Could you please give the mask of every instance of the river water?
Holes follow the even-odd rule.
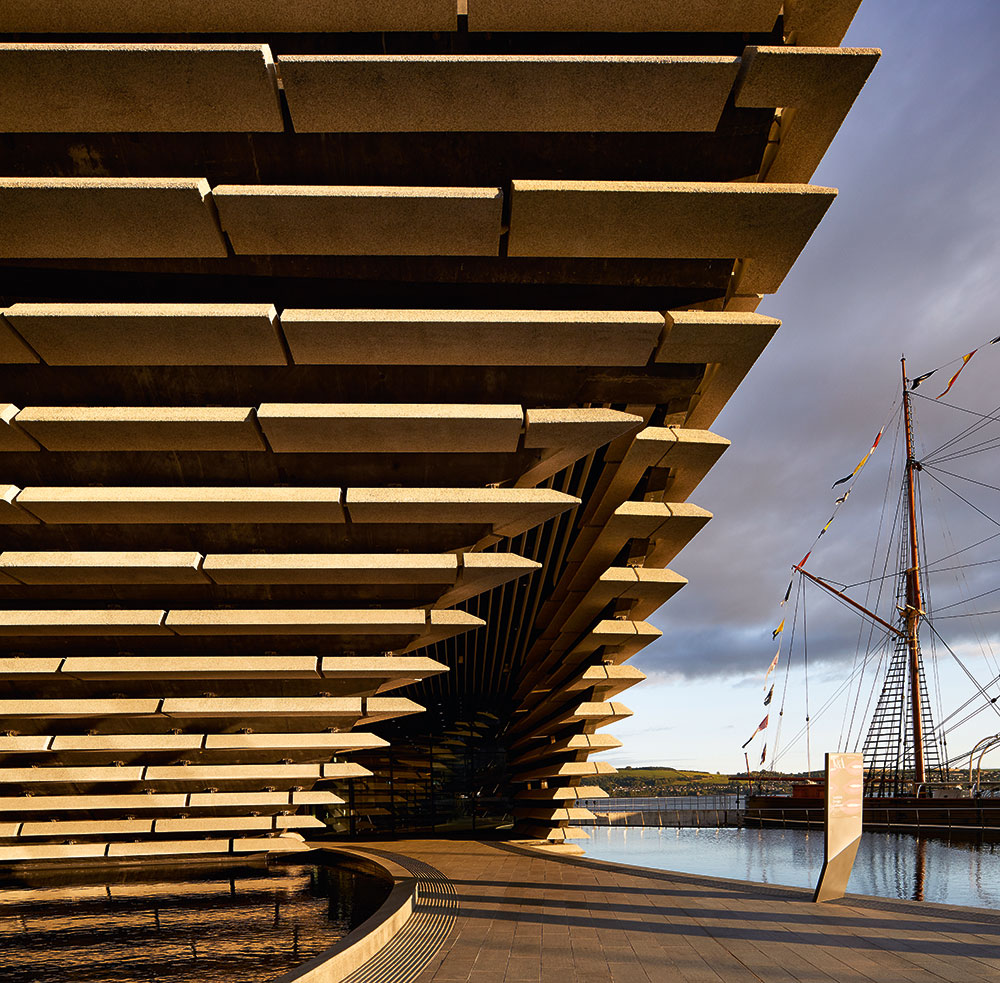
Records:
[[[585,827],[591,839],[579,842],[588,856],[599,860],[787,886],[815,887],[823,863],[823,831],[722,828]],[[900,833],[866,832],[863,836],[849,887],[850,893],[960,905],[1000,909],[1000,843],[982,843],[921,837]]]
[[[7,882],[0,889],[0,981],[10,983],[264,983],[326,950],[377,909],[389,892],[385,882],[340,868],[301,864],[261,864],[222,869],[187,864],[168,870],[124,868],[103,878],[83,870],[31,886]]]

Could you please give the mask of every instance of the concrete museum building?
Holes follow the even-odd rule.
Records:
[[[696,504],[696,486],[729,444],[711,425],[780,324],[755,310],[780,284],[837,194],[810,178],[874,65],[878,51],[839,47],[858,0],[283,0],[144,0],[6,0],[0,6],[0,535],[0,677],[0,862],[296,851],[314,834],[443,833],[514,824],[510,836],[566,848],[594,778],[612,770],[593,755],[620,744],[600,729],[630,714],[621,696],[644,677],[628,660],[661,635],[647,619],[686,583],[674,559],[712,516]]]

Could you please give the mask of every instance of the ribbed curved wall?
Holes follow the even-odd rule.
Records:
[[[838,48],[858,2],[547,3],[495,0],[312,4],[12,1],[0,12],[0,130],[0,455],[0,635],[0,861],[298,850],[313,833],[442,829],[515,820],[514,835],[561,844],[606,765],[591,755],[619,745],[599,728],[630,714],[618,696],[644,677],[627,660],[660,635],[646,620],[686,582],[668,566],[711,516],[688,499],[729,443],[708,429],[780,323],[754,313],[763,295],[777,289],[837,193],[808,181],[879,55],[876,50]]]

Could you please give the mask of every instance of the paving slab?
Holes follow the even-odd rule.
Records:
[[[835,903],[813,905],[810,890],[683,874],[556,855],[503,843],[441,838],[352,843],[352,848],[386,857],[421,874],[423,881],[417,916],[454,914],[450,932],[419,974],[409,971],[405,978],[424,983],[552,981],[683,983],[909,983],[919,981],[1000,981],[1000,911],[851,896]]]

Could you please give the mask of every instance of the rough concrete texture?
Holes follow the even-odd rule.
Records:
[[[548,448],[564,446],[586,445],[593,448],[601,446],[642,426],[643,418],[631,413],[597,407],[554,409],[533,408],[526,410],[524,444],[525,448]]]
[[[740,289],[774,293],[835,197],[835,188],[737,183],[572,181],[514,180],[509,247],[510,256],[714,258],[747,259]]]
[[[0,313],[0,364],[36,364],[39,360],[36,354],[30,350],[23,340],[16,333]]]
[[[208,451],[213,450],[264,451],[266,447],[255,425],[253,409],[244,407],[27,407],[18,413],[17,422],[48,451]]]
[[[347,490],[345,503],[353,522],[365,523],[484,523],[493,525],[495,531],[515,525],[523,531],[580,503],[579,499],[559,492],[541,489],[391,488],[362,489],[352,488]]]
[[[0,67],[5,83],[0,95],[0,130],[11,132],[129,132],[282,131],[283,125],[273,60],[267,45],[213,44],[180,44],[0,43]]]
[[[4,316],[49,365],[284,365],[287,361],[277,328],[277,313],[272,304],[255,304],[77,303],[71,304],[21,303],[4,310]]]
[[[125,4],[112,0],[6,0],[0,7],[0,33],[109,33],[152,34],[195,33],[448,31],[456,28],[456,8],[454,0],[338,0],[334,3],[323,0],[283,0],[278,6],[268,0],[216,0],[208,5],[201,0],[147,0],[140,4]]]
[[[17,525],[37,524],[39,520],[16,503],[17,498],[21,491],[20,487],[13,485],[0,485],[0,524]]]
[[[193,552],[71,552],[5,551],[0,556],[0,569],[19,583],[41,585],[68,584],[203,584],[207,582],[205,574],[200,571],[201,555]]]
[[[749,371],[780,325],[780,320],[748,312],[671,311],[666,314],[667,327],[656,355],[656,362],[706,364],[706,371],[698,392],[692,400],[686,422],[688,428],[702,429],[710,426]]]
[[[878,61],[880,50],[868,48],[811,48],[767,46],[745,48],[736,94],[736,106],[793,109],[782,114],[777,155],[766,169],[766,181],[793,183],[808,182]]]
[[[9,403],[5,404],[0,403],[0,451],[7,452],[34,452],[39,450],[39,444],[15,422],[17,415],[20,411],[19,407]]]
[[[140,657],[120,655],[112,659],[101,656],[71,656],[62,661],[60,674],[82,679],[120,679],[130,676],[153,679],[235,678],[319,678],[316,656],[240,656],[237,660],[230,656],[206,657],[166,656]]]
[[[168,634],[162,623],[165,612],[159,609],[133,610],[7,610],[0,611],[0,635],[147,635]]]
[[[517,450],[523,422],[523,411],[519,405],[494,405],[437,403],[353,404],[264,403],[258,408],[257,417],[271,448],[276,452],[428,453],[467,452],[511,453]]]
[[[218,584],[434,584],[453,584],[458,576],[458,558],[451,554],[207,554],[203,566],[204,574]]]
[[[502,193],[496,188],[456,188],[367,186],[273,185],[219,185],[212,191],[221,222],[237,255],[299,254],[326,255],[416,255],[425,256],[498,255],[501,226]]]
[[[673,0],[616,0],[612,3],[605,0],[547,0],[543,3],[533,0],[468,0],[469,30],[479,31],[708,32],[735,32],[770,31],[781,9],[781,0],[743,0],[739,4],[727,0],[690,0],[681,4]]]
[[[423,632],[426,622],[425,612],[421,610],[237,610],[209,609],[205,610],[172,610],[167,613],[166,627],[176,633],[185,635],[232,634],[363,634],[369,633],[408,635]]]
[[[224,487],[34,487],[23,490],[18,496],[19,504],[44,523],[209,523],[306,522],[310,523],[339,522],[344,521],[340,488]]]
[[[645,366],[664,328],[663,315],[656,312],[612,311],[450,310],[317,310],[287,309],[282,313],[281,325],[295,364],[366,364],[376,350],[383,365],[545,365],[554,366],[603,365]]]
[[[226,257],[226,247],[211,204],[209,183],[203,178],[140,178],[84,177],[77,178],[1,177],[0,182],[0,211],[4,216],[3,235],[0,239],[0,258]]]
[[[280,69],[294,129],[299,132],[384,131],[711,131],[716,128],[740,63],[732,56],[616,55],[388,55],[281,55]]]
[[[841,43],[860,5],[861,0],[784,0],[784,35],[795,45],[836,46]]]

